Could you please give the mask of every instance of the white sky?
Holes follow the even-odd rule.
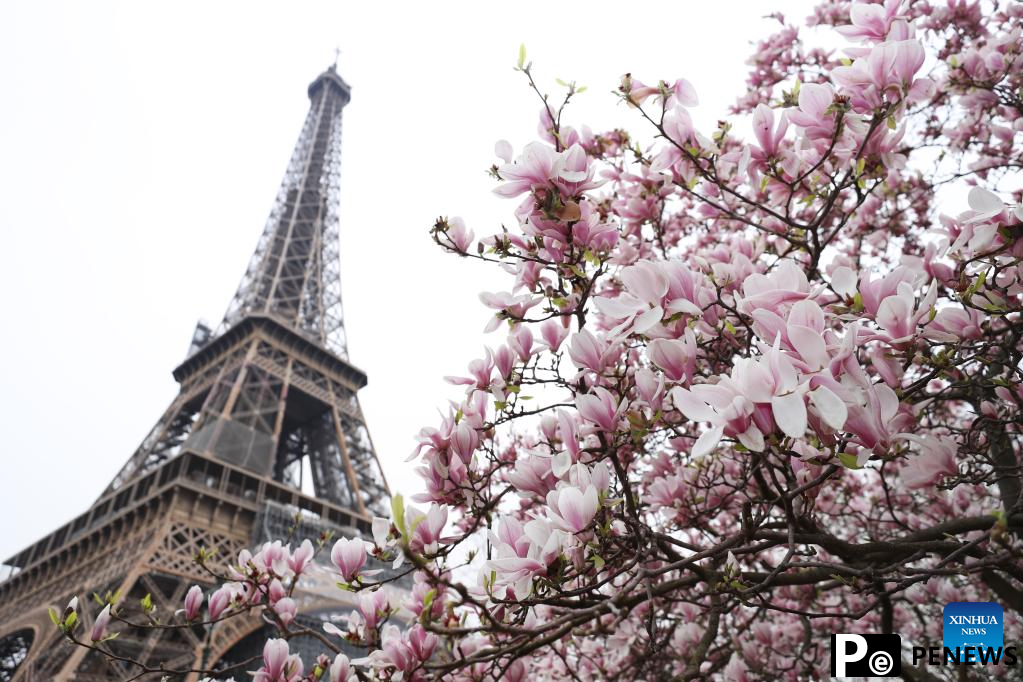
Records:
[[[442,382],[482,352],[487,313],[476,292],[503,288],[511,280],[489,268],[443,254],[431,242],[427,232],[437,215],[462,215],[478,236],[498,231],[517,203],[491,195],[493,182],[485,175],[496,139],[506,138],[518,149],[534,138],[539,104],[513,69],[520,41],[525,43],[541,84],[573,79],[589,87],[567,118],[598,130],[625,124],[647,142],[651,135],[610,93],[626,70],[647,82],[684,76],[694,83],[702,104],[693,114],[704,129],[711,128],[742,88],[751,41],[777,26],[760,18],[766,6],[750,2],[510,3],[440,3],[16,2],[0,4],[0,320],[0,561],[84,511],[105,487],[177,393],[170,371],[183,358],[197,318],[219,321],[258,239],[307,109],[306,87],[342,46],[341,73],[354,89],[344,116],[341,247],[343,288],[351,360],[370,375],[360,399],[392,489],[408,494],[420,488],[407,457],[415,436],[459,390]],[[803,20],[811,2],[784,2],[793,19]]]

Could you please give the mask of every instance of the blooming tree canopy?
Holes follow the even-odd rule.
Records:
[[[899,633],[914,646],[941,645],[941,606],[951,601],[997,601],[1005,607],[1006,633],[1020,634],[1023,592],[1020,410],[1023,406],[1023,175],[1023,4],[961,0],[864,3],[830,0],[817,7],[808,24],[835,50],[807,46],[802,29],[778,16],[779,29],[756,46],[745,94],[715,130],[698,130],[689,112],[699,101],[689,81],[626,74],[617,96],[636,113],[636,130],[599,132],[569,123],[570,101],[584,90],[571,83],[563,96],[543,95],[523,50],[518,67],[541,99],[539,139],[519,150],[499,141],[491,174],[515,218],[499,233],[479,238],[460,218],[437,219],[431,235],[447,251],[503,269],[508,287],[479,296],[501,336],[452,381],[459,393],[439,422],[421,430],[413,458],[426,487],[409,505],[396,496],[392,518],[375,522],[374,537],[271,545],[241,555],[213,592],[193,587],[175,621],[208,627],[254,609],[279,630],[251,669],[260,681],[627,679],[797,680],[827,676],[829,634],[838,632]],[[304,661],[288,645],[299,632],[292,590],[321,548],[358,604],[345,629],[329,623],[317,635],[325,654]],[[76,630],[78,603],[54,620],[77,643],[105,650],[109,628],[132,622],[129,605],[106,603],[89,634]],[[395,603],[366,563],[372,555],[415,577],[407,598]],[[968,211],[944,216],[935,206],[944,197],[967,197]],[[912,679],[939,679],[954,669],[919,669],[903,661]],[[342,641],[365,652],[352,660],[340,651]]]

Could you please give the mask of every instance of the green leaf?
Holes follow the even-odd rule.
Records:
[[[887,125],[889,129],[894,130],[897,128],[897,123],[894,115],[889,115],[887,119]]]
[[[54,625],[60,625],[61,621],[59,616],[53,608],[49,608],[48,611],[49,616]]]
[[[964,294],[963,298],[967,302],[969,302],[973,295],[984,285],[986,278],[986,271],[982,270],[978,275],[976,280],[971,284]]]
[[[518,55],[518,68],[521,69],[524,67],[526,58],[526,49],[524,43],[521,42]]]
[[[859,465],[858,465],[856,456],[846,453],[839,453],[838,456],[841,463],[847,468],[856,470],[863,468]]]
[[[141,608],[147,612],[153,609],[153,603],[152,599],[151,594],[147,593],[144,598],[140,600]]]
[[[401,494],[397,494],[392,497],[391,503],[393,523],[402,536],[406,536],[405,523],[405,510],[403,500]]]
[[[595,568],[599,571],[605,566],[605,561],[599,554],[594,554],[591,558]]]
[[[431,589],[424,597],[423,602],[423,606],[422,613],[424,618],[428,615],[431,609],[432,604],[437,593],[436,589]]]
[[[65,630],[70,632],[78,622],[78,615],[76,611],[72,611],[67,617],[64,621],[63,626]]]

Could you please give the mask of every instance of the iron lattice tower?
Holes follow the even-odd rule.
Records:
[[[126,601],[146,595],[176,609],[189,585],[209,579],[191,560],[199,547],[216,548],[225,562],[242,548],[284,533],[298,513],[306,527],[367,535],[372,517],[388,508],[389,491],[356,396],[367,376],[348,361],[341,301],[338,220],[342,110],[350,100],[350,88],[332,66],[309,85],[310,108],[270,216],[243,279],[217,330],[198,325],[187,358],[173,371],[180,393],[93,506],[86,512],[5,562],[6,579],[0,582],[0,680],[117,680],[139,672],[61,642],[45,611],[49,606],[61,611],[71,595],[120,590]],[[231,659],[233,650],[259,635],[259,620],[231,619],[206,644],[187,632],[155,631],[143,637],[126,631],[110,645],[138,660],[187,668],[200,654],[210,661]],[[311,589],[299,601],[307,618],[336,605],[337,592]]]

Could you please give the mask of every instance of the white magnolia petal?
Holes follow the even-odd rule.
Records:
[[[781,396],[774,396],[771,401],[774,418],[782,432],[793,438],[803,438],[807,427],[807,413],[802,393],[797,391]]]
[[[982,187],[976,186],[970,190],[968,196],[968,203],[970,208],[989,217],[1001,212],[1005,207],[1004,202],[994,193]]]
[[[324,631],[330,634],[340,637],[344,637],[348,634],[339,628],[335,625],[326,621],[322,626]]]
[[[881,417],[884,422],[887,422],[897,415],[899,404],[899,399],[896,393],[886,384],[875,384],[875,389],[879,400]]]
[[[513,149],[510,143],[505,140],[500,140],[495,143],[495,155],[502,159],[507,164],[511,164],[513,157]]]
[[[703,312],[702,309],[687,299],[683,298],[678,298],[671,301],[668,305],[667,309],[671,314],[684,313],[696,316],[702,316]]]
[[[848,416],[848,409],[844,402],[835,393],[825,386],[820,386],[809,394],[810,400],[820,415],[821,419],[830,427],[836,431],[843,428]]]
[[[557,453],[552,459],[552,472],[556,477],[561,478],[564,474],[568,472],[572,465],[572,459],[571,454],[568,450]]]
[[[839,294],[845,297],[851,297],[855,296],[857,289],[857,279],[855,274],[850,268],[843,266],[839,266],[832,272],[831,281],[832,288]]]
[[[691,453],[693,457],[702,457],[713,451],[720,441],[723,434],[723,426],[716,426],[703,433],[693,445]]]
[[[751,424],[747,431],[738,435],[738,439],[742,445],[751,451],[756,452],[760,452],[764,451],[766,444],[762,433],[756,425]]]
[[[818,370],[828,365],[829,359],[825,342],[821,334],[808,327],[800,325],[788,325],[788,332],[789,339],[793,346],[812,371]]]
[[[595,306],[601,314],[611,319],[620,320],[628,318],[643,310],[645,306],[636,298],[628,294],[622,294],[616,298],[596,297],[592,299]]]
[[[675,387],[671,392],[671,396],[675,407],[691,420],[698,421],[713,421],[715,417],[715,413],[709,406],[686,389],[681,387]]]
[[[658,306],[647,311],[636,318],[633,327],[633,332],[642,334],[648,331],[660,323],[664,316],[663,309]]]

